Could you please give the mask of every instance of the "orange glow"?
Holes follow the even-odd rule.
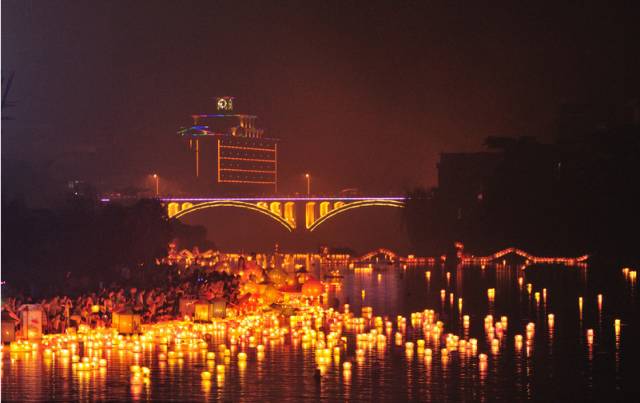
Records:
[[[246,202],[236,201],[211,201],[193,205],[190,203],[184,203],[181,210],[172,217],[178,218],[203,209],[217,207],[235,207],[260,212],[258,213],[264,214],[274,219],[290,231],[292,231],[295,227],[291,226],[290,223],[277,214],[274,214],[271,210],[267,210],[258,206],[258,205]]]
[[[221,145],[218,147],[223,148],[235,149],[244,150],[257,151],[272,152],[276,153],[276,149],[251,147],[237,146],[225,145]],[[222,157],[225,158],[227,157]]]
[[[378,206],[404,208],[404,203],[400,201],[388,200],[379,200],[373,199],[371,200],[366,200],[353,202],[346,204],[342,208],[338,208],[331,211],[326,215],[312,222],[310,225],[308,220],[307,223],[307,228],[311,231],[315,230],[318,226],[327,220],[337,215],[349,210],[362,207]]]
[[[258,173],[262,173],[275,174],[276,172],[277,171],[265,170],[256,170],[246,169],[226,168],[220,168],[219,171],[241,172]]]
[[[468,265],[480,265],[487,264],[501,258],[506,255],[513,253],[528,260],[530,263],[537,264],[562,264],[570,266],[588,261],[589,255],[584,255],[576,258],[558,257],[538,257],[516,248],[511,247],[498,251],[491,255],[482,257],[464,256],[462,259],[463,264]]]

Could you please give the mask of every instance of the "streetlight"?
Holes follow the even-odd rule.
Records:
[[[155,179],[155,189],[156,187],[155,193],[157,198],[159,195],[159,176],[157,174],[153,174],[153,178]]]
[[[306,173],[305,176],[307,183],[307,196],[310,196],[310,174],[308,173]]]

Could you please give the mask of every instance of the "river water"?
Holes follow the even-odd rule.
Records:
[[[330,287],[328,303],[349,303],[351,311],[359,315],[361,306],[372,306],[374,315],[388,316],[395,326],[397,314],[407,317],[407,337],[400,346],[395,345],[392,333],[384,349],[368,349],[363,360],[354,359],[355,339],[349,335],[347,359],[353,363],[352,375],[346,377],[340,364],[332,363],[319,381],[314,375],[316,366],[313,351],[291,343],[267,345],[264,359],[258,360],[250,352],[245,369],[231,363],[222,382],[215,380],[205,386],[199,374],[208,367],[206,360],[194,353],[177,362],[159,362],[153,352],[144,352],[140,364],[151,368],[150,382],[140,385],[131,385],[128,355],[116,351],[107,351],[109,366],[101,372],[77,371],[59,361],[43,359],[42,354],[31,353],[3,354],[2,381],[2,401],[150,400],[167,401],[278,401],[282,402],[317,401],[495,401],[543,400],[547,401],[622,400],[637,401],[636,390],[639,349],[637,282],[632,281],[617,268],[548,266],[525,268],[499,265],[487,267],[444,268],[439,266],[423,268],[386,267],[379,270],[352,270],[342,266],[343,279]],[[432,308],[444,323],[444,332],[478,340],[478,353],[488,354],[487,365],[481,365],[477,356],[453,352],[444,361],[439,346],[433,346],[433,360],[426,360],[422,351],[406,354],[404,342],[423,338],[421,327],[411,327],[410,314]],[[492,350],[484,323],[487,314],[493,315],[495,324],[507,315],[508,327],[497,348]],[[534,343],[517,348],[514,336],[526,334],[526,325],[532,321],[535,325]],[[470,325],[465,328],[462,315],[470,315]],[[614,319],[621,319],[621,328],[616,334]],[[549,326],[548,313],[554,313],[554,326]],[[495,298],[488,298],[488,288],[495,288]],[[592,343],[587,335],[589,329],[594,330]],[[578,297],[583,297],[582,313],[579,307]],[[598,304],[598,294],[602,294],[602,303]]]

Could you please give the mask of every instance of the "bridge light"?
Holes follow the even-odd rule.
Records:
[[[305,176],[307,183],[307,196],[311,195],[310,194],[310,174],[308,173],[306,173]]]

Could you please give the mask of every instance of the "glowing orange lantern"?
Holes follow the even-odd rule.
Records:
[[[122,312],[117,314],[117,322],[115,319],[113,322],[112,327],[115,327],[119,333],[126,334],[140,333],[141,325],[141,319],[140,314],[137,314],[130,311]]]
[[[22,334],[22,339],[37,339],[42,338],[43,317],[44,313],[40,305],[32,304],[26,304],[21,312]]]
[[[302,294],[308,297],[317,297],[321,295],[323,291],[323,287],[321,282],[310,277],[302,286]]]
[[[207,322],[211,320],[211,305],[206,301],[199,301],[194,304],[194,320],[200,322]]]

